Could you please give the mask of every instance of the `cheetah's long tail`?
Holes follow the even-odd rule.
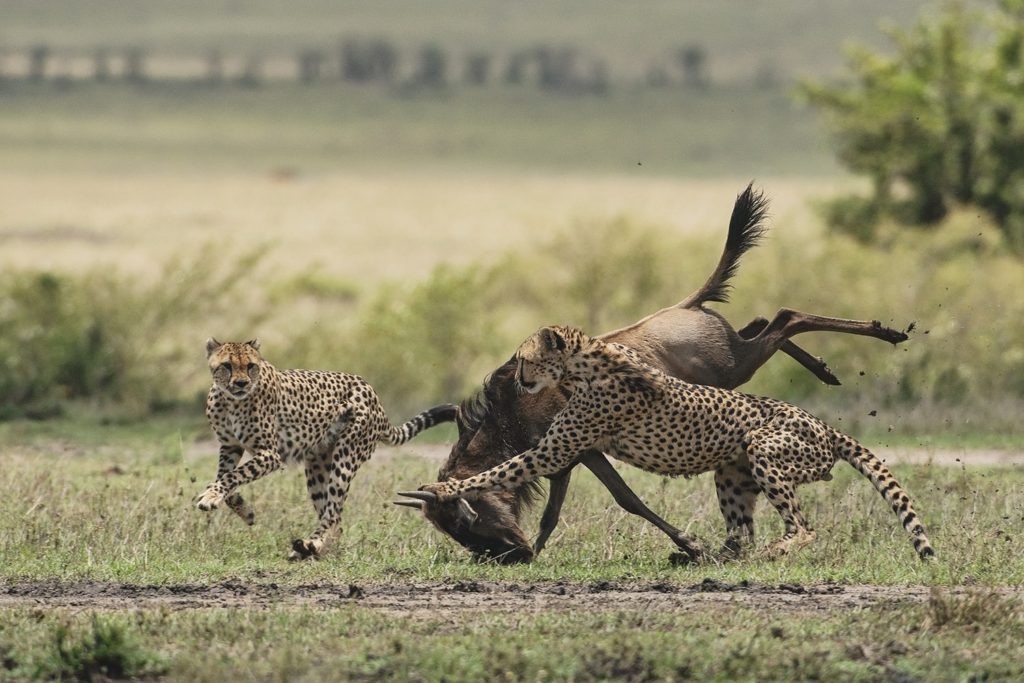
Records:
[[[913,538],[914,548],[922,560],[934,557],[935,553],[925,533],[924,527],[910,503],[909,497],[882,461],[876,456],[853,439],[843,434],[838,434],[838,442],[836,448],[836,455],[845,460],[870,480],[873,485],[890,505],[898,517],[903,527]]]
[[[450,404],[442,404],[430,408],[398,427],[391,427],[390,431],[385,434],[382,440],[392,445],[402,445],[423,431],[441,423],[455,421],[457,412],[457,406]]]

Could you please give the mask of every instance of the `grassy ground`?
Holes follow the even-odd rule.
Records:
[[[1013,540],[1024,534],[1024,475],[1020,471],[931,467],[898,467],[895,474],[910,492],[942,559],[932,567],[916,561],[908,540],[880,498],[851,468],[838,465],[835,482],[807,487],[800,493],[809,519],[823,534],[807,551],[777,562],[758,557],[732,565],[679,570],[666,563],[670,546],[657,530],[617,510],[591,477],[581,474],[566,507],[565,519],[541,559],[530,567],[510,568],[471,565],[461,549],[440,537],[412,512],[389,504],[395,491],[434,480],[437,464],[401,455],[373,460],[360,474],[345,512],[344,535],[324,561],[292,566],[283,561],[290,539],[310,533],[314,521],[300,473],[295,468],[253,484],[251,493],[257,512],[257,526],[248,528],[224,510],[207,516],[194,510],[191,501],[213,475],[214,453],[193,447],[191,433],[169,431],[158,438],[129,430],[123,439],[91,444],[92,437],[65,441],[23,439],[24,446],[9,451],[0,481],[0,518],[3,524],[0,571],[8,579],[104,580],[155,583],[222,580],[231,577],[282,582],[420,580],[462,578],[533,581],[562,579],[580,581],[625,579],[698,581],[704,578],[799,583],[829,579],[849,582],[959,585],[969,576],[977,584],[1003,585],[1024,582],[1024,567]],[[714,546],[723,537],[711,480],[669,481],[625,468],[624,476],[653,508]],[[782,535],[778,517],[767,508],[759,510],[759,535],[764,540]]]
[[[10,675],[75,675],[96,658],[68,655],[66,650],[84,641],[90,654],[99,630],[102,644],[115,639],[113,660],[134,674],[167,672],[171,681],[214,681],[226,678],[262,681],[367,680],[629,680],[778,680],[925,681],[1012,680],[1024,673],[1021,662],[1024,625],[1020,604],[981,593],[963,598],[934,597],[930,604],[800,615],[742,608],[697,609],[674,613],[647,612],[643,610],[551,613],[513,612],[403,619],[353,606],[306,610],[282,608],[264,611],[144,612],[106,615],[18,610],[4,613],[0,645]],[[64,654],[55,643],[60,632],[66,633]]]
[[[722,87],[704,91],[658,90],[617,87],[603,97],[565,97],[521,87],[462,88],[401,96],[388,87],[276,84],[259,89],[163,84],[145,86],[84,84],[66,89],[13,82],[0,90],[4,106],[0,112],[0,160],[21,170],[73,169],[142,171],[196,169],[286,174],[342,169],[365,171],[400,168],[490,168],[537,171],[638,174],[687,173],[691,175],[775,174],[810,175],[836,171],[812,112],[793,103],[787,88]]]
[[[366,465],[356,480],[344,520],[345,533],[322,561],[290,565],[284,558],[289,540],[312,529],[313,517],[299,472],[290,469],[249,486],[258,521],[251,529],[223,510],[204,516],[190,502],[212,473],[215,455],[193,448],[194,429],[171,420],[156,428],[73,429],[63,441],[44,431],[9,425],[2,436],[9,445],[0,477],[0,592],[35,582],[58,581],[71,596],[61,607],[35,608],[21,603],[0,608],[0,679],[75,677],[87,670],[205,681],[232,675],[254,680],[387,679],[655,680],[672,679],[718,680],[841,678],[847,680],[963,680],[973,675],[999,680],[1019,676],[1024,618],[1019,595],[997,588],[1024,583],[1024,564],[1016,544],[1024,532],[1024,473],[1018,468],[897,467],[894,472],[910,492],[940,556],[935,564],[920,564],[895,518],[862,477],[838,464],[835,481],[802,488],[804,510],[820,534],[816,544],[776,562],[760,556],[721,566],[673,568],[666,559],[671,546],[657,531],[619,511],[589,474],[577,474],[560,527],[536,564],[519,567],[479,565],[408,510],[390,505],[394,491],[434,479],[436,465],[411,455],[383,456]],[[116,592],[121,585],[264,587],[272,592],[324,585],[328,600],[281,599],[270,603],[191,609],[130,600],[111,613],[74,597],[75,585],[86,580],[96,590]],[[624,477],[653,508],[713,546],[723,538],[711,479],[666,480],[624,468]],[[938,586],[931,598],[904,602],[898,588],[890,600],[824,606],[787,601],[786,594],[812,590],[826,580],[840,593],[844,586]],[[408,607],[405,599],[368,606],[343,598],[352,585],[414,588],[441,581],[447,590],[478,592],[480,581],[497,582],[471,606],[448,598],[445,589]],[[600,601],[583,595],[641,583],[671,594],[668,600]],[[501,598],[502,586],[579,591],[572,597],[544,600],[529,593]],[[776,514],[761,507],[757,521],[761,543],[782,533]],[[703,590],[731,591],[709,602],[686,597],[686,587],[703,583]],[[753,600],[736,586],[797,586]]]

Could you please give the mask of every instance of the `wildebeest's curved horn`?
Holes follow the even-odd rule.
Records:
[[[468,525],[472,525],[478,518],[478,513],[473,508],[468,501],[463,498],[458,498],[457,501],[460,518]]]
[[[411,491],[407,492],[399,491],[398,494],[409,498],[427,502],[434,502],[438,499],[435,493],[427,491]]]
[[[395,505],[408,507],[417,509],[421,511],[423,506],[422,502],[409,500],[402,500],[400,501],[392,501]]]

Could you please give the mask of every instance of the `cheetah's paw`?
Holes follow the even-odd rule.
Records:
[[[292,542],[292,550],[289,554],[288,561],[299,561],[311,558],[318,558],[323,548],[323,541],[320,539],[297,539]]]
[[[816,538],[816,532],[812,530],[803,530],[797,534],[788,538],[784,538],[770,545],[765,551],[767,556],[771,559],[775,559],[800,549],[814,541]]]
[[[206,488],[197,501],[196,507],[202,511],[211,511],[220,505],[224,501],[224,496],[214,484]]]

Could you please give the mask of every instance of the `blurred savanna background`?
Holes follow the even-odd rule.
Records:
[[[7,0],[0,8],[0,414],[5,434],[146,423],[201,434],[206,338],[261,339],[273,364],[361,373],[378,389],[395,421],[431,404],[468,397],[536,326],[560,321],[603,332],[682,299],[706,279],[721,252],[733,199],[753,179],[772,200],[770,236],[742,263],[731,303],[718,307],[737,327],[784,306],[825,315],[873,319],[914,332],[898,349],[869,339],[832,335],[803,336],[799,343],[827,360],[845,385],[827,388],[787,357],[773,359],[746,389],[798,402],[874,440],[1020,447],[1024,387],[1024,5],[1016,0],[960,3],[866,0],[807,2],[493,2],[163,1],[145,3]]]

